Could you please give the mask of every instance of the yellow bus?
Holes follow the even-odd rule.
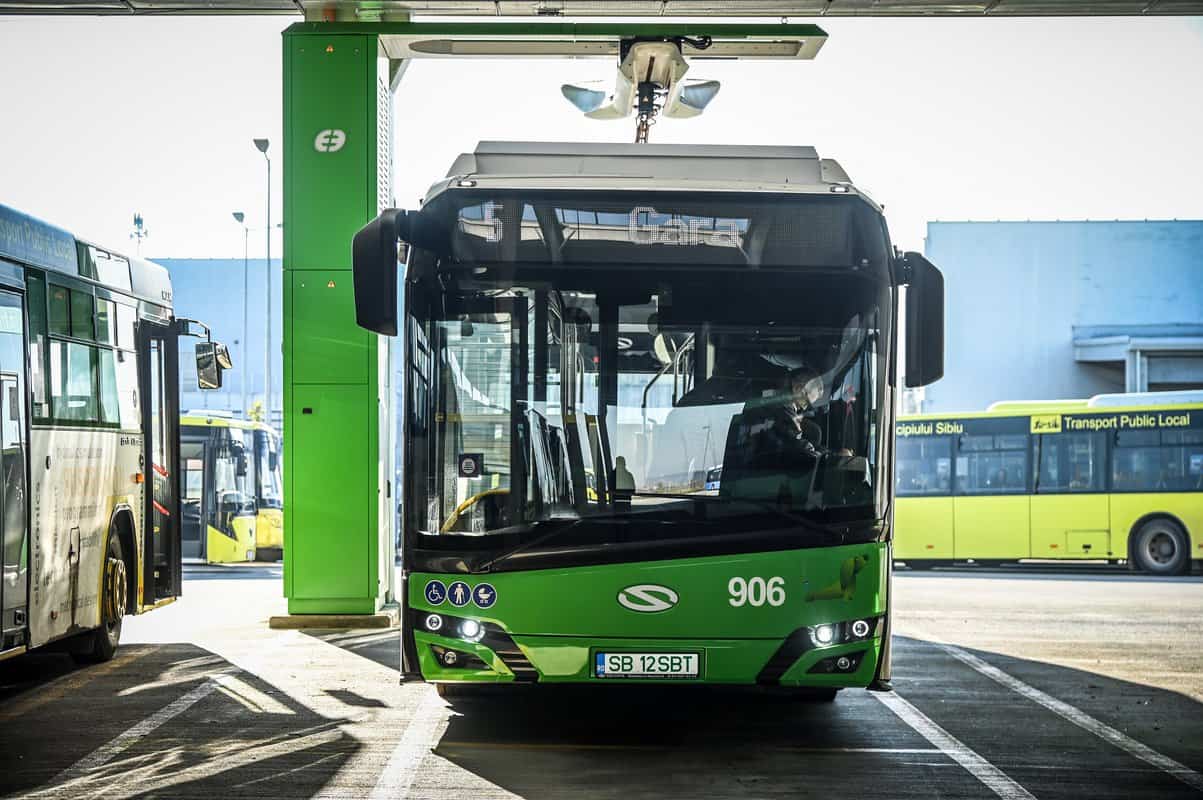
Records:
[[[1088,400],[995,403],[985,412],[945,415],[930,414],[900,417],[896,425],[896,461],[895,558],[919,569],[955,562],[993,563],[1029,559],[1125,560],[1132,568],[1160,575],[1187,574],[1193,561],[1203,560],[1203,392],[1167,392],[1126,395],[1100,395]]]
[[[182,529],[183,558],[211,563],[225,563],[257,560],[280,560],[283,548],[283,511],[278,436],[268,425],[212,411],[190,411],[181,416]]]

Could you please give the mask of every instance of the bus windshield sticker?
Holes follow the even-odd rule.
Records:
[[[1062,419],[1060,414],[1048,414],[1046,415],[1033,415],[1031,418],[1030,429],[1030,433],[1035,434],[1045,434],[1060,433],[1062,429]]]
[[[460,478],[475,478],[480,477],[483,471],[483,461],[484,457],[483,453],[461,453],[458,458],[458,474]]]
[[[492,585],[488,583],[481,583],[476,586],[473,591],[473,600],[476,606],[482,609],[486,609],[491,607],[495,604],[497,597],[496,591]]]
[[[457,607],[462,607],[467,605],[471,599],[472,593],[467,584],[462,581],[454,581],[448,588],[448,595],[452,604]]]

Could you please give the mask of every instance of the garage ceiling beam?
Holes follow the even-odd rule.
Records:
[[[77,15],[186,15],[299,14],[312,21],[364,21],[441,16],[480,17],[654,17],[667,16],[716,18],[733,16],[733,4],[708,0],[612,0],[604,3],[593,0],[357,0],[4,0],[0,5],[0,14]],[[738,6],[738,17],[949,17],[970,18],[993,17],[1105,16],[1203,16],[1203,0],[915,0],[744,0]]]

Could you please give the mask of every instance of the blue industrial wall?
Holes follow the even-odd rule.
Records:
[[[1075,362],[1073,338],[1133,333],[1140,335],[1171,336],[1196,333],[1203,325],[1203,221],[1074,221],[1066,222],[929,222],[925,252],[946,277],[946,377],[927,389],[922,410],[936,412],[980,410],[996,400],[1070,398],[1124,390],[1124,372],[1115,367]]]
[[[217,409],[242,415],[242,394],[245,381],[250,403],[262,398],[264,390],[264,359],[266,278],[263,259],[252,259],[247,262],[249,292],[246,298],[249,312],[249,332],[243,332],[243,259],[196,259],[152,258],[169,270],[173,286],[175,313],[179,316],[200,320],[211,327],[214,338],[227,344],[235,363],[235,369],[226,374],[223,388],[218,391],[199,391],[196,386],[195,363],[185,352],[181,357],[181,409]],[[273,259],[272,345],[274,397],[272,420],[278,425],[282,400],[282,355],[280,338],[282,306],[280,261]],[[192,343],[186,340],[184,346],[190,348]]]

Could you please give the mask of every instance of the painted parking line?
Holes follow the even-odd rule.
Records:
[[[78,761],[57,775],[46,788],[27,796],[38,797],[45,793],[56,794],[67,784],[84,776],[107,763],[134,744],[212,693],[219,685],[214,678],[209,678],[179,698],[136,724]]]
[[[437,744],[449,724],[450,715],[447,705],[438,695],[433,686],[421,687],[425,692],[404,732],[387,761],[370,796],[371,800],[403,800],[407,798],[421,763]]]
[[[953,736],[899,695],[892,692],[874,692],[872,695],[915,731],[950,758],[956,762],[1003,800],[1035,800],[1033,795],[987,760]]]
[[[1055,713],[1070,722],[1170,775],[1198,791],[1203,792],[1203,775],[1134,739],[1065,702],[1053,697],[954,645],[936,642],[941,649],[986,677]]]

